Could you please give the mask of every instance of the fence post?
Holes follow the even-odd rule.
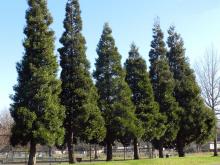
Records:
[[[25,163],[24,164],[26,165],[27,161],[27,152],[25,150],[24,154],[25,152]]]
[[[124,160],[126,160],[126,150],[125,152],[126,149],[124,145]]]

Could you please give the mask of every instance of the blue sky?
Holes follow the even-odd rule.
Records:
[[[116,41],[116,44],[123,58],[122,61],[123,64],[128,54],[130,44],[134,41],[139,48],[140,52],[145,59],[148,60],[148,54],[150,47],[150,42],[152,39],[152,27],[155,17],[160,16],[161,27],[167,37],[166,31],[171,24],[176,26],[177,30],[182,36],[185,42],[186,54],[192,64],[203,55],[206,48],[213,44],[216,48],[220,48],[220,23],[219,19],[220,13],[220,0],[174,0],[120,0],[80,0],[83,22],[83,33],[87,42],[87,55],[93,70],[95,58],[97,57],[95,50],[101,34],[104,22],[109,22],[109,23],[113,30],[113,35]],[[22,42],[24,38],[23,31],[25,24],[25,11],[27,8],[26,0],[6,1],[7,0],[1,2],[0,9],[0,19],[1,23],[0,28],[0,73],[1,77],[0,86],[0,111],[9,107],[10,102],[9,95],[13,93],[13,85],[16,84],[17,74],[15,67],[16,62],[20,61],[23,55],[23,51]],[[54,19],[54,23],[51,27],[56,31],[56,49],[61,46],[58,41],[63,31],[63,27],[62,22],[64,18],[66,0],[48,0],[48,7]]]

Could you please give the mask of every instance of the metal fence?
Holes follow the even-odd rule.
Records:
[[[76,145],[75,148],[75,153],[74,153],[76,160],[81,161],[94,161],[105,160],[106,158],[106,148],[102,146],[96,145],[82,144],[84,145]],[[14,163],[27,164],[29,154],[28,149],[28,147],[22,147],[14,148],[10,146],[1,146],[0,149],[0,159],[1,163]],[[46,146],[38,146],[36,157],[37,157],[37,161],[42,163],[44,162],[51,163],[55,162],[57,163],[64,162],[68,162],[68,154],[67,150],[65,150],[61,151],[55,148],[50,148]],[[113,159],[116,160],[126,160],[133,159],[133,147],[131,146],[127,147],[117,146],[113,146]],[[157,155],[157,153],[150,148],[144,147],[140,147],[139,149],[140,157],[143,158],[151,158]]]

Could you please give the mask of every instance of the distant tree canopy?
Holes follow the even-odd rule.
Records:
[[[0,112],[0,145],[2,146],[6,146],[10,145],[10,141],[11,129],[13,125],[13,120],[8,110],[6,109]]]

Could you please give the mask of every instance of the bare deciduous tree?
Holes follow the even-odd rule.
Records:
[[[11,128],[13,123],[13,119],[12,119],[10,114],[8,110],[2,110],[4,111],[0,112],[0,146],[10,145],[9,144],[9,140],[11,132]]]
[[[207,49],[204,55],[197,63],[195,67],[196,72],[197,76],[202,92],[203,97],[207,106],[211,108],[215,113],[217,117],[220,115],[220,108],[219,110],[220,104],[220,60],[219,55],[216,49],[215,49],[213,45],[211,48]],[[214,140],[214,156],[218,156],[217,149],[217,133]],[[216,128],[217,130],[217,125]]]

